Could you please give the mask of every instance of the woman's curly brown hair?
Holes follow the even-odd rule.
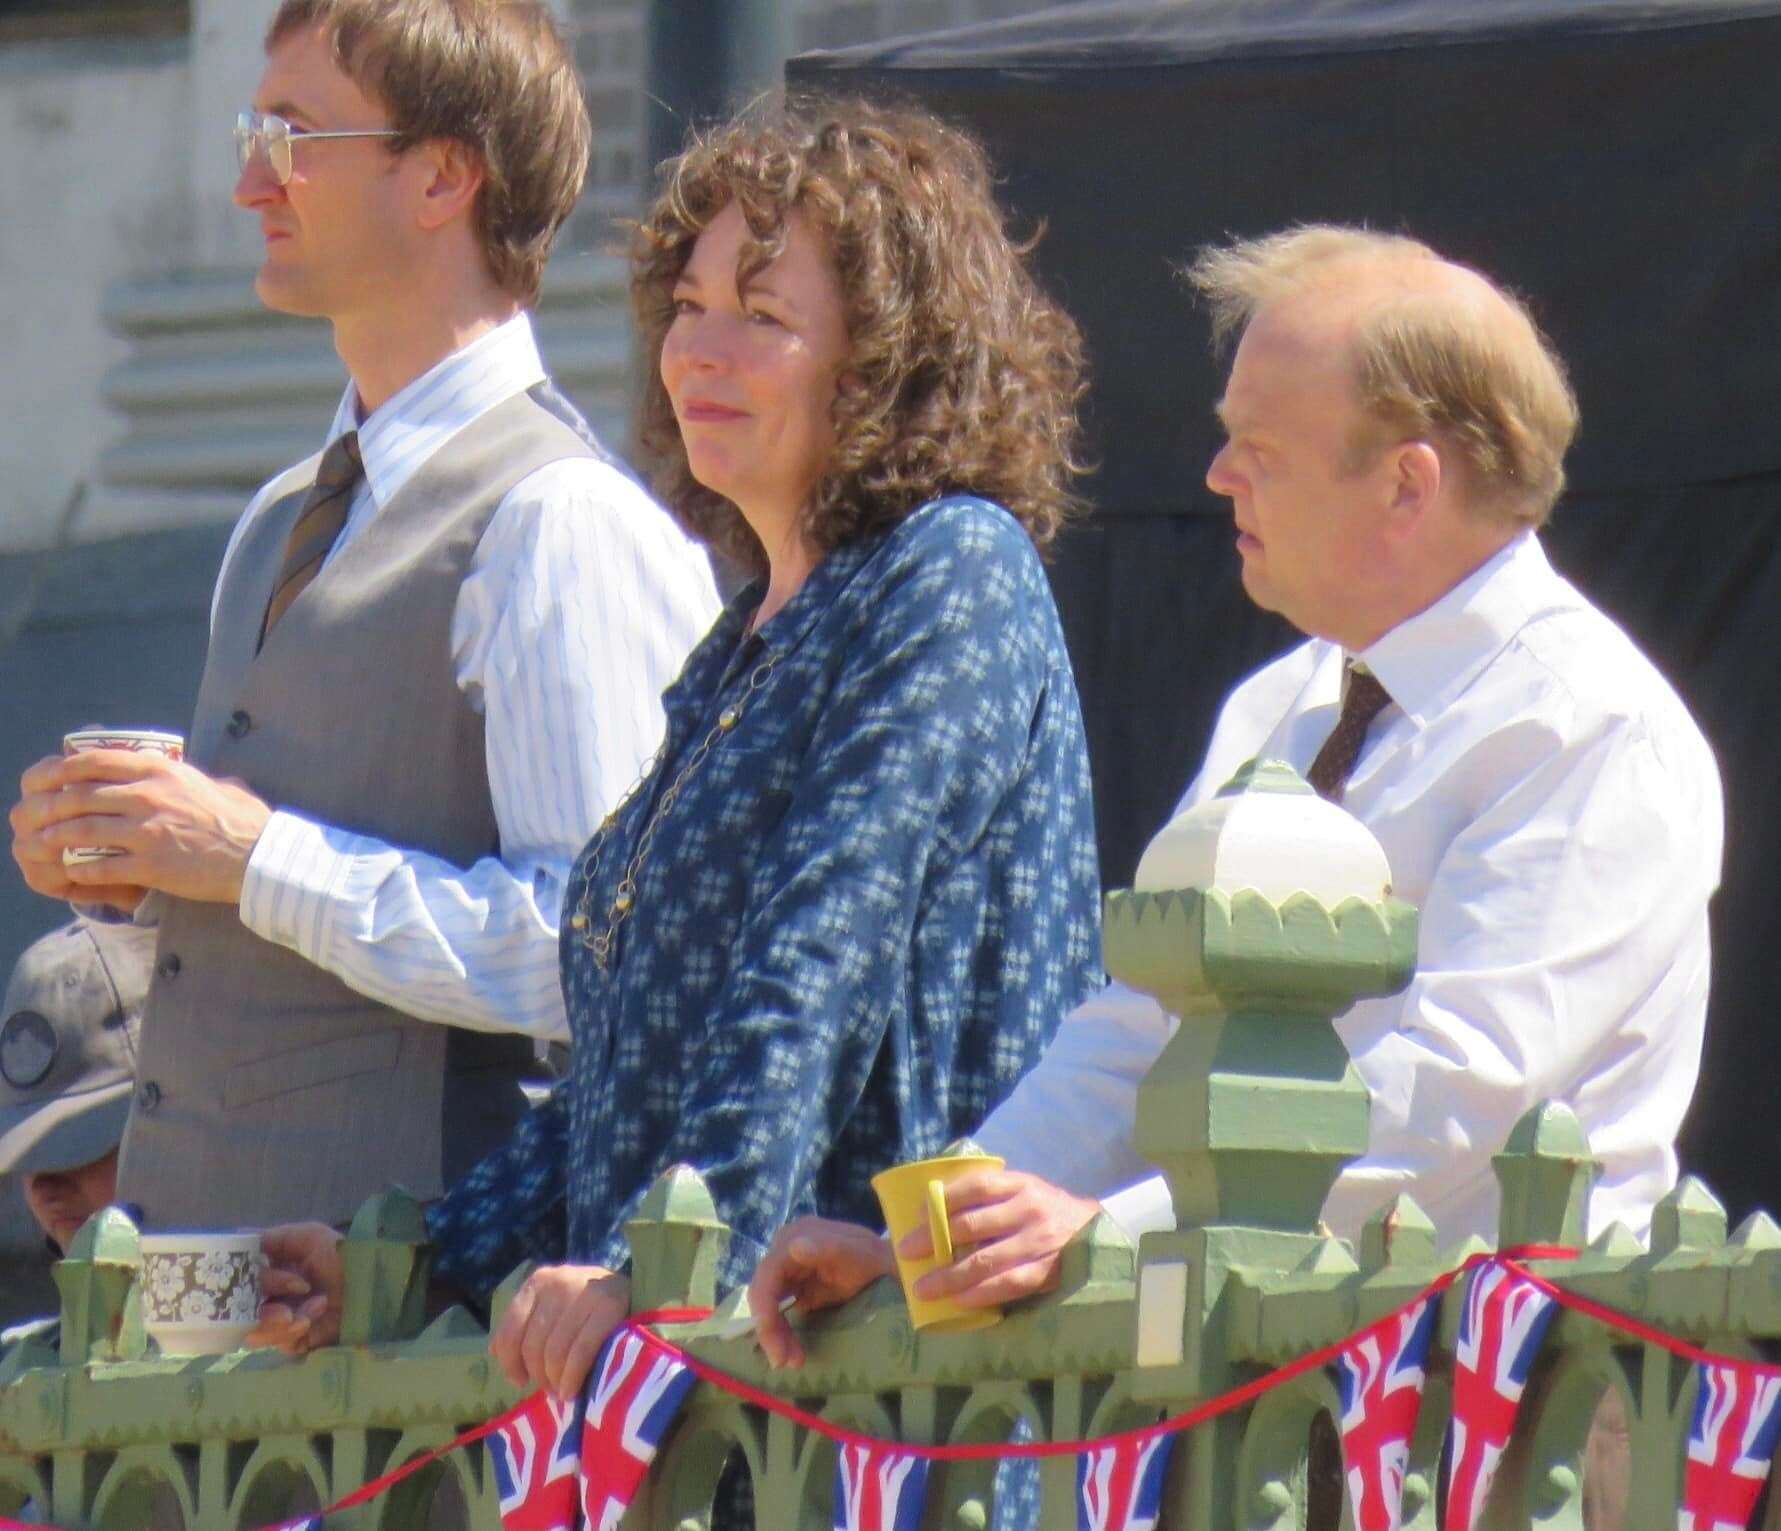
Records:
[[[920,109],[845,99],[808,98],[748,113],[694,140],[666,169],[666,188],[634,231],[631,298],[650,368],[641,408],[640,443],[657,464],[657,491],[696,535],[751,568],[764,568],[764,552],[733,504],[693,478],[658,363],[673,314],[673,291],[700,234],[732,200],[740,204],[751,238],[742,251],[739,283],[761,269],[784,249],[787,215],[796,208],[825,238],[843,289],[849,344],[833,409],[836,449],[805,513],[804,535],[820,553],[891,527],[925,502],[949,492],[975,493],[1003,504],[1042,548],[1079,504],[1069,484],[1080,472],[1076,405],[1084,388],[1082,343],[1075,322],[1040,290],[1024,261],[1032,246],[1012,242],[993,194],[988,158],[974,141]]]

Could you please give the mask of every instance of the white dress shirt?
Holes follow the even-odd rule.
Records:
[[[624,470],[593,458],[566,458],[535,471],[509,491],[486,526],[458,598],[449,637],[459,687],[486,719],[487,770],[502,854],[465,867],[278,810],[252,853],[239,903],[246,927],[329,970],[355,990],[411,1016],[476,1029],[568,1038],[558,973],[558,926],[564,886],[573,859],[652,754],[665,728],[659,697],[719,610],[709,563]],[[334,557],[456,432],[545,376],[529,322],[522,314],[443,361],[358,422],[356,390],[348,386],[327,440],[357,426],[366,475],[329,557]],[[245,526],[266,507],[263,489],[240,521],[223,559],[225,572]]]
[[[1616,1219],[1640,1234],[1677,1175],[1673,1143],[1697,1079],[1708,985],[1707,903],[1719,880],[1724,815],[1712,751],[1675,693],[1620,629],[1551,569],[1535,536],[1519,537],[1440,600],[1359,654],[1394,699],[1374,722],[1346,789],[1345,805],[1383,844],[1398,896],[1420,908],[1418,971],[1405,994],[1357,1003],[1336,1025],[1372,1095],[1369,1152],[1344,1170],[1324,1209],[1331,1228],[1348,1238],[1395,1193],[1410,1192],[1446,1242],[1496,1232],[1498,1192],[1489,1161],[1522,1113],[1545,1098],[1575,1110],[1603,1167],[1591,1201],[1591,1236]],[[1131,1233],[1174,1225],[1166,1186],[1131,1144],[1137,1086],[1176,1024],[1153,1000],[1114,983],[1067,1018],[1048,1052],[976,1136],[988,1150],[1081,1194],[1097,1196]],[[1314,639],[1261,669],[1227,698],[1202,767],[1179,808],[1199,805],[1254,755],[1284,759],[1304,773],[1337,720],[1344,654],[1338,646]]]

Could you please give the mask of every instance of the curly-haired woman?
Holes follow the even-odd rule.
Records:
[[[655,1178],[676,1162],[697,1167],[733,1233],[723,1277],[744,1281],[780,1224],[801,1212],[869,1218],[872,1172],[933,1153],[977,1123],[1037,1058],[1060,1018],[1096,980],[1098,890],[1084,733],[1060,626],[1037,554],[1070,513],[1081,359],[1075,325],[1039,291],[1006,233],[980,149],[922,112],[829,100],[747,117],[691,143],[635,236],[632,291],[650,370],[641,422],[663,497],[698,534],[760,576],[736,597],[665,696],[668,734],[656,763],[580,856],[565,903],[562,974],[574,1039],[570,1076],[514,1137],[428,1213],[441,1277],[484,1294],[524,1256],[554,1259],[519,1292],[492,1346],[513,1381],[573,1393],[626,1304],[624,1225]]]

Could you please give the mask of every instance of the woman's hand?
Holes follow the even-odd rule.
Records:
[[[756,1270],[748,1290],[749,1311],[756,1317],[759,1343],[770,1364],[776,1367],[803,1365],[804,1353],[782,1310],[783,1299],[793,1297],[799,1310],[807,1312],[844,1303],[878,1278],[895,1272],[888,1240],[857,1225],[816,1217],[803,1217],[781,1228]]]
[[[512,1385],[526,1392],[543,1387],[562,1399],[579,1396],[598,1353],[608,1336],[630,1313],[629,1279],[600,1267],[560,1265],[537,1268],[519,1289],[491,1340],[490,1351]]]
[[[323,1223],[308,1223],[269,1228],[262,1236],[262,1247],[269,1263],[262,1273],[263,1300],[257,1327],[246,1336],[247,1345],[277,1348],[295,1356],[338,1341],[344,1298],[344,1268],[339,1249],[342,1235]]]

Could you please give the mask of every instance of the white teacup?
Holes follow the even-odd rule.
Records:
[[[140,1296],[145,1329],[165,1355],[219,1355],[237,1349],[257,1321],[261,1298],[261,1272],[265,1264],[258,1232],[183,1232],[141,1235]]]
[[[176,761],[184,758],[185,742],[181,735],[161,731],[130,729],[108,729],[95,727],[70,732],[63,737],[64,754],[69,755],[96,749],[122,749],[157,754]],[[98,846],[66,847],[61,855],[64,866],[102,860],[121,853],[115,848]]]

